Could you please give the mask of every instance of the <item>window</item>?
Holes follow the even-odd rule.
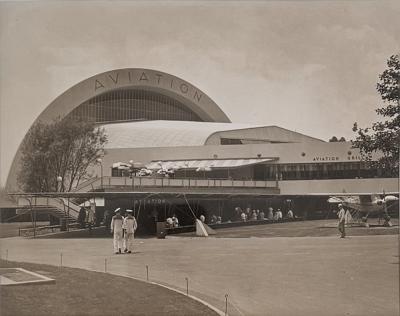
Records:
[[[145,90],[125,89],[121,89],[105,93],[95,97],[85,102],[73,110],[69,115],[76,119],[80,119],[89,120],[97,122],[118,121],[141,119],[147,119],[152,120],[156,119],[171,120],[198,121],[202,121],[199,116],[192,111],[184,104],[172,98],[159,93]]]

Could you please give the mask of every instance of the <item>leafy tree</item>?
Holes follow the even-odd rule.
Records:
[[[389,176],[398,176],[399,172],[399,156],[400,134],[400,64],[399,55],[392,55],[387,62],[387,68],[379,77],[379,81],[377,84],[377,89],[380,94],[383,101],[384,105],[376,110],[377,114],[383,117],[383,120],[373,123],[372,128],[358,128],[357,123],[354,122],[353,131],[358,133],[356,139],[352,142],[353,146],[360,149],[363,159],[370,162],[370,164],[383,170],[384,175]],[[371,162],[372,152],[382,152],[382,157],[376,162]]]
[[[346,140],[343,136],[339,139],[335,136],[334,136],[328,140],[330,141],[328,142],[346,142]]]
[[[18,182],[22,189],[28,192],[38,192],[69,191],[83,179],[87,174],[87,168],[91,165],[95,164],[97,159],[104,155],[104,144],[108,141],[103,129],[96,127],[92,122],[77,121],[70,118],[62,119],[58,118],[48,125],[41,122],[36,123],[29,131],[22,145],[21,169],[18,175]]]

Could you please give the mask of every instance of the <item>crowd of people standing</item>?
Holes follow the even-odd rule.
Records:
[[[268,220],[273,221],[280,221],[284,219],[289,220],[293,220],[295,217],[293,212],[290,208],[284,217],[282,212],[279,208],[275,210],[271,207],[268,208],[266,213],[262,210],[256,209],[252,209],[248,207],[244,209],[236,206],[234,214],[234,221],[240,221],[244,222],[249,221]]]

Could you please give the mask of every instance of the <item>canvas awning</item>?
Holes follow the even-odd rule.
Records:
[[[232,168],[232,169],[245,166],[263,163],[272,161],[277,159],[273,158],[250,158],[248,159],[212,159],[190,160],[184,160],[162,161],[153,161],[145,166],[149,169],[155,170],[162,169],[172,169],[176,170],[183,169],[193,169],[204,168],[217,169]]]

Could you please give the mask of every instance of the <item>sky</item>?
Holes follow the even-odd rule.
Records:
[[[213,99],[233,122],[276,125],[326,140],[333,136],[353,138],[352,126],[355,121],[365,128],[378,119],[374,110],[382,103],[375,89],[379,74],[385,69],[387,57],[400,52],[400,2],[396,1],[219,1],[154,1],[150,2],[128,1],[85,1],[55,2],[34,1],[30,2],[0,2],[0,185],[4,185],[15,153],[31,124],[56,97],[80,81],[99,73],[118,68],[150,68],[176,75],[198,87]]]

